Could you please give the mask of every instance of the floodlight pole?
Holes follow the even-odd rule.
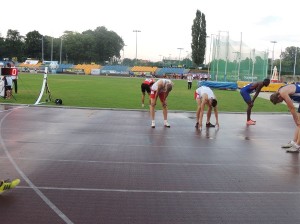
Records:
[[[180,63],[181,50],[185,49],[183,48],[177,48],[179,51],[179,61],[178,66]]]
[[[53,60],[53,38],[52,36],[51,47],[51,63]]]
[[[60,52],[60,65],[62,62],[62,37],[61,39]]]
[[[43,35],[42,37],[42,41],[41,39],[42,43],[42,63],[44,60],[44,46]]]
[[[226,57],[225,68],[224,81],[226,81],[227,71],[228,58],[229,48],[229,31],[219,31],[219,39],[220,37],[220,33],[223,32],[227,33],[226,42]]]
[[[136,57],[135,58],[137,63],[137,33],[142,31],[138,30],[134,30],[132,31],[136,33]]]
[[[294,65],[293,77],[293,81],[295,81],[296,67],[297,55],[297,51],[298,47],[296,47],[295,52]]]
[[[213,41],[212,37],[217,35],[213,34],[211,34],[210,41],[210,45],[209,56],[208,61],[209,59],[208,68],[208,74],[210,74],[210,65],[212,60],[211,59],[211,53],[212,41]]]

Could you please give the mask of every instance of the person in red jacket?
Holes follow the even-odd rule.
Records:
[[[145,79],[141,85],[142,96],[141,100],[142,98],[142,107],[144,107],[145,94],[147,91],[148,96],[150,96],[151,88],[151,87],[155,81],[153,78],[149,78]],[[149,104],[151,104],[150,97],[149,99]]]

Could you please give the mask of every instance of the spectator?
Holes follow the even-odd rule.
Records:
[[[193,88],[192,87],[193,78],[192,74],[187,74],[188,90],[189,89]]]

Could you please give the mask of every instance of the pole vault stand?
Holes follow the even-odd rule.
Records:
[[[44,90],[45,92],[48,97],[49,98],[45,101],[47,102],[47,100],[52,101],[51,94],[47,80],[47,78],[48,68],[46,67],[45,66],[44,77],[42,86],[39,96],[34,105],[36,105],[41,104],[46,102],[40,102],[42,97],[44,93]]]

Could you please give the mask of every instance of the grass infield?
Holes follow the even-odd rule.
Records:
[[[55,105],[55,99],[62,99],[63,106],[74,107],[112,108],[129,109],[142,109],[146,110],[149,108],[148,103],[148,97],[146,94],[145,103],[145,108],[141,108],[141,84],[144,79],[140,78],[109,77],[101,76],[79,75],[55,75],[49,74],[47,79],[52,98],[52,101],[43,105]],[[40,93],[43,81],[44,74],[26,74],[20,73],[18,81],[18,92],[16,95],[13,90],[14,98],[8,100],[1,98],[1,103],[24,104],[34,104]],[[169,95],[168,100],[168,110],[192,111],[196,111],[196,103],[194,99],[194,91],[197,87],[198,81],[194,80],[192,90],[187,90],[187,80],[173,80],[175,84],[173,89]],[[219,112],[246,112],[247,106],[240,95],[239,91],[221,90],[213,90],[218,100],[218,108]],[[288,112],[287,106],[281,104],[275,106],[268,100],[257,97],[252,112]],[[45,102],[48,95],[44,94],[41,101]],[[162,108],[159,102],[156,107],[159,111]]]

